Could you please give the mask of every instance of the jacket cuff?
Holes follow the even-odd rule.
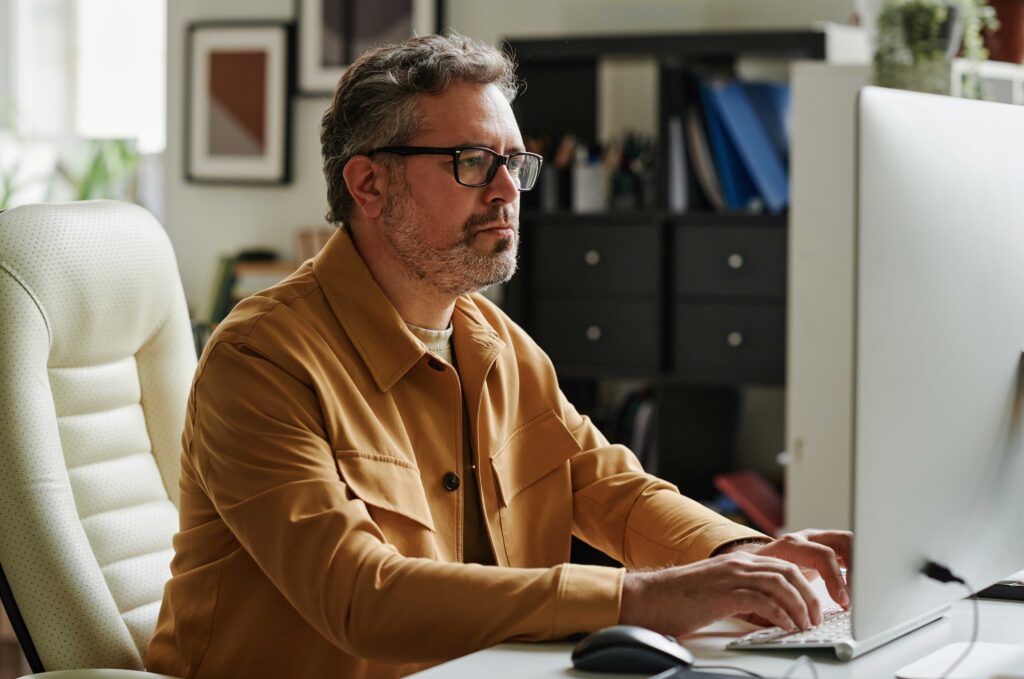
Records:
[[[559,579],[551,639],[557,639],[581,632],[587,632],[618,624],[620,613],[621,595],[625,569],[574,564],[563,564]]]
[[[740,541],[760,541],[766,543],[773,541],[771,537],[757,531],[738,524],[718,526],[708,529],[704,537],[704,541],[708,548],[707,558],[720,553],[722,549],[732,543]]]

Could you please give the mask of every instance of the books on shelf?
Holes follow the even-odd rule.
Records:
[[[231,292],[234,281],[234,270],[235,256],[225,255],[219,258],[217,272],[215,276],[212,296],[210,305],[209,322],[212,326],[221,321],[227,314],[233,306],[231,299]]]
[[[726,209],[726,203],[721,183],[718,178],[708,143],[704,126],[699,110],[692,108],[687,112],[686,126],[687,134],[698,184],[705,194],[714,209],[720,212]]]
[[[322,249],[337,230],[335,227],[316,225],[317,226],[299,227],[296,231],[295,239],[296,249],[296,261],[303,262],[313,257]]]
[[[296,267],[294,263],[286,261],[256,261],[252,262],[240,261],[235,263],[234,272],[234,280],[231,292],[231,297],[235,304],[244,298],[262,291],[275,285],[292,273]]]
[[[681,116],[675,115],[669,118],[667,127],[668,135],[668,208],[670,212],[681,213],[687,211],[689,206],[688,195],[688,181],[686,147],[684,140],[683,121]]]
[[[707,132],[709,146],[713,155],[716,172],[722,187],[726,205],[731,211],[754,211],[757,207],[758,195],[748,169],[744,163],[735,141],[725,126],[712,97],[711,89],[705,82],[700,86],[702,110]]]
[[[770,212],[777,213],[785,209],[789,201],[789,184],[787,171],[779,151],[774,145],[764,122],[755,109],[743,83],[733,82],[714,82],[708,85],[707,91],[711,106],[719,117],[758,193]],[[766,110],[773,110],[770,101]]]
[[[748,82],[736,80],[702,79],[689,72],[682,72],[670,86],[666,124],[667,181],[667,194],[670,211],[681,212],[678,196],[690,191],[684,209],[709,209],[719,212],[761,212],[780,213],[789,206],[788,162],[789,146],[788,122],[790,93],[788,85],[771,82]],[[680,162],[686,165],[682,170],[677,167]]]
[[[772,82],[742,82],[742,86],[744,91],[784,165],[788,166],[789,150],[789,131],[788,127],[790,104],[790,89],[788,85]]]
[[[231,310],[241,299],[276,285],[294,271],[296,266],[293,262],[267,258],[253,259],[246,259],[244,252],[239,255],[225,255],[220,258],[212,292],[209,320],[210,325],[215,325],[224,319]]]
[[[237,302],[246,297],[262,291],[275,285],[291,274],[299,266],[294,261],[282,260],[277,250],[258,247],[243,250],[233,255],[224,255],[219,258],[210,300],[209,313],[206,321],[211,328],[224,319]],[[298,262],[303,262],[315,256],[337,231],[336,227],[324,225],[309,225],[295,227],[295,250]]]

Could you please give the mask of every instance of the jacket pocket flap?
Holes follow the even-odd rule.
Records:
[[[517,494],[558,468],[574,454],[580,451],[581,447],[552,409],[523,425],[513,432],[499,450],[491,459],[499,489],[502,505],[507,507]]]
[[[436,532],[418,470],[408,462],[385,455],[344,449],[335,453],[343,480],[357,497],[368,505],[401,515],[423,526],[431,531]]]

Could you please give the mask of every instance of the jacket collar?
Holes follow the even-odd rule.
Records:
[[[344,227],[340,227],[313,261],[313,271],[334,313],[369,370],[379,389],[388,392],[427,352],[425,345],[412,334],[398,312],[373,278]],[[504,345],[470,296],[464,295],[457,299],[453,318],[455,345],[460,366],[469,367],[474,361],[473,356],[490,357]]]
[[[355,247],[345,227],[340,227],[313,261],[313,271],[338,321],[347,334],[381,390],[387,392],[426,352],[426,348],[408,329],[400,315],[377,284]]]
[[[455,357],[458,362],[460,377],[464,390],[482,382],[490,368],[494,358],[505,345],[483,315],[474,299],[468,295],[461,295],[456,301],[452,321],[454,327],[453,346]]]

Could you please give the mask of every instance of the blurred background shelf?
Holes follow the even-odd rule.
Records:
[[[504,289],[504,307],[550,354],[571,402],[592,417],[612,441],[623,436],[622,419],[640,389],[650,394],[655,415],[643,417],[656,451],[647,466],[698,500],[712,502],[718,494],[711,481],[716,474],[752,465],[781,487],[783,473],[774,460],[783,446],[787,284],[788,210],[770,214],[758,200],[747,209],[718,209],[698,181],[692,141],[671,130],[699,100],[696,94],[699,82],[772,82],[787,93],[790,65],[796,61],[827,63],[869,63],[866,35],[854,27],[824,24],[803,30],[741,31],[582,37],[566,39],[507,39],[527,86],[513,105],[527,144],[543,144],[548,178],[523,199],[521,271]],[[636,190],[633,201],[608,197],[605,209],[571,210],[574,178],[566,161],[591,158],[633,137],[650,143],[650,164],[633,181],[651,183]],[[567,139],[589,150],[570,158],[564,147]]]

